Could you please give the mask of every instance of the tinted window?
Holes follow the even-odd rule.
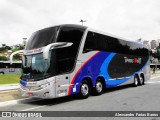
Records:
[[[108,51],[113,51],[114,46],[116,45],[115,43],[115,39],[112,38],[101,34],[92,32],[88,32],[86,39],[86,42],[85,43],[83,52],[88,52],[93,50]]]
[[[148,56],[148,50],[141,45],[130,41],[127,41],[115,38],[110,36],[104,35],[97,33],[92,32],[88,32],[86,39],[85,45],[84,46],[83,53],[86,53],[87,52],[96,50],[103,51],[118,53],[125,54],[135,55],[142,56]]]
[[[97,39],[97,50],[103,51],[107,51],[108,47],[107,41],[105,36],[104,35],[98,34],[96,32],[95,37],[96,41]]]
[[[95,38],[95,34],[92,32],[88,32],[85,43],[84,47],[83,52],[94,51],[92,50],[97,50],[97,40]]]
[[[26,50],[32,50],[30,49],[40,48],[52,43],[55,42],[55,38],[57,34],[57,31],[58,27],[50,27],[52,28],[47,28],[36,32],[32,34],[32,35],[29,40],[26,47]]]
[[[79,47],[83,34],[84,30],[79,28],[65,27],[61,27],[59,33],[58,37],[57,42],[71,42],[73,43],[72,46],[67,47],[63,48],[55,49],[55,56],[56,60],[55,58],[56,65],[55,74],[59,74],[71,71],[74,67],[74,63],[75,64],[78,51]]]

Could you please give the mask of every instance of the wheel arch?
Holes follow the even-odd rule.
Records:
[[[91,87],[91,90],[93,88],[93,84],[92,79],[91,77],[84,77],[81,82],[82,84],[82,81],[86,80],[88,82],[90,87]]]
[[[140,73],[140,77],[141,75],[144,79],[145,82],[145,78],[144,73]]]

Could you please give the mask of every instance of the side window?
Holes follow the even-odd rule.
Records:
[[[120,44],[118,39],[117,38],[109,37],[111,36],[106,36],[106,38],[108,46],[107,51],[112,52],[116,52],[114,53],[119,52],[117,53],[121,52],[119,50],[119,46]]]
[[[84,47],[83,52],[84,53],[91,51],[97,50],[97,40],[95,38],[95,33],[91,32],[88,32],[85,43]]]
[[[96,34],[96,40],[98,41],[97,44],[97,49],[101,51],[107,51],[108,46],[107,41],[107,40],[104,35],[98,34]]]
[[[54,57],[56,58],[55,63],[56,61],[55,71],[55,75],[60,74],[72,71],[74,69],[77,55],[79,47],[83,34],[84,30],[82,29],[75,28],[69,27],[61,27],[60,30],[58,37],[57,42],[71,42],[73,43],[72,46],[56,49],[55,48],[55,53]]]
[[[116,52],[118,51],[118,47],[116,47],[120,44],[119,43],[118,39],[111,37],[103,35],[98,33],[88,32],[85,43],[84,47],[83,52],[84,53],[95,50],[105,51]]]

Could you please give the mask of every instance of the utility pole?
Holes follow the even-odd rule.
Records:
[[[82,23],[82,26],[85,21],[86,23],[86,20],[82,20],[81,18],[80,22]]]

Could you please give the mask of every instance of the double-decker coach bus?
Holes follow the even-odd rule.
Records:
[[[42,98],[53,98],[72,95],[75,94],[79,94],[82,98],[86,98],[92,93],[99,95],[102,93],[105,88],[109,88],[127,84],[133,84],[134,86],[143,85],[145,81],[150,78],[149,69],[150,69],[149,62],[149,52],[147,48],[142,44],[136,42],[124,40],[120,38],[94,30],[90,28],[84,26],[76,25],[58,25],[56,26],[40,30],[34,33],[29,40],[24,50],[19,52],[23,52],[24,54],[22,62],[22,74],[20,78],[20,91],[22,96],[26,96]],[[19,53],[17,52],[12,54],[10,58],[12,64],[12,58],[14,54]]]

